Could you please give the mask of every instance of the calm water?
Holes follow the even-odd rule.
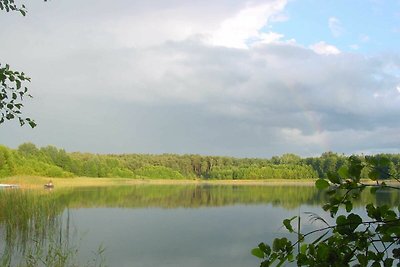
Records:
[[[312,187],[300,186],[242,186],[150,185],[135,186],[67,189],[41,193],[35,203],[44,200],[51,204],[49,212],[55,213],[46,217],[58,219],[57,227],[63,231],[62,239],[79,249],[74,256],[79,265],[92,264],[99,246],[105,248],[103,255],[107,266],[222,266],[259,266],[259,260],[250,254],[250,250],[262,241],[270,242],[274,238],[287,233],[282,227],[282,220],[299,214],[304,218],[301,227],[305,230],[316,226],[310,225],[304,212],[315,212],[329,219],[328,214],[324,213],[318,205],[324,201],[324,195]],[[3,225],[12,223],[7,221],[6,215],[2,214],[0,219],[3,224],[0,234],[4,240],[7,236],[7,231],[20,232],[24,238],[15,237],[15,242],[4,242],[1,247],[4,252],[10,245],[15,250],[21,249],[20,243],[35,237],[35,231],[26,230],[31,223],[27,222],[8,229]],[[386,203],[399,203],[399,194],[383,192],[377,195],[377,202]],[[52,226],[41,221],[39,228],[44,227],[46,234]],[[366,194],[360,202],[370,201],[372,196]]]

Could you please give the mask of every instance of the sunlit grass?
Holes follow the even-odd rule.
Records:
[[[54,178],[35,176],[17,176],[0,179],[0,183],[15,184],[19,185],[23,188],[29,188],[34,189],[41,188],[51,180],[56,188],[61,187],[79,187],[92,186],[96,187],[101,186],[126,185],[149,184],[208,184],[231,185],[279,185],[292,184],[313,185],[315,180],[313,179],[303,179],[295,180],[279,179],[257,180],[212,180],[190,179],[143,179],[139,178],[135,179],[129,178],[101,178],[83,177],[61,178]]]

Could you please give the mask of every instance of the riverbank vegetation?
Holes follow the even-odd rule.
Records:
[[[7,177],[24,175],[33,176],[56,177],[112,177],[150,179],[198,179],[207,180],[211,179],[228,180],[283,179],[308,179],[327,178],[328,174],[336,171],[347,164],[346,156],[331,152],[327,152],[318,157],[302,158],[293,154],[285,154],[281,156],[275,156],[269,159],[253,158],[240,158],[217,156],[205,156],[190,154],[186,155],[168,154],[155,155],[151,154],[109,154],[105,155],[75,152],[71,153],[53,146],[39,147],[31,143],[23,143],[16,150],[0,145],[0,177]],[[396,176],[400,171],[400,155],[384,154],[390,161],[390,173]],[[366,172],[361,174],[361,178],[368,178]],[[358,156],[362,161],[366,156]],[[373,157],[380,157],[383,155],[374,155]]]

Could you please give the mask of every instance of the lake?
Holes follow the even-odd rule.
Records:
[[[324,201],[324,194],[310,186],[185,185],[137,185],[129,186],[86,188],[70,188],[45,191],[0,190],[0,229],[2,261],[14,266],[21,262],[26,263],[28,258],[38,266],[48,253],[56,257],[57,253],[67,256],[72,263],[81,266],[135,266],[139,267],[154,266],[221,266],[259,266],[259,260],[250,254],[250,250],[262,241],[271,242],[273,238],[284,235],[290,236],[282,227],[282,220],[300,214],[302,218],[301,226],[304,231],[318,226],[309,222],[306,212],[314,212],[329,220],[329,215],[318,206]],[[399,193],[386,191],[380,192],[375,196],[364,194],[358,204],[358,211],[362,213],[361,204],[370,201],[381,203],[399,203]]]

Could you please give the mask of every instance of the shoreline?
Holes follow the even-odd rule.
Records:
[[[84,177],[62,178],[43,177],[33,176],[15,176],[13,177],[1,178],[0,183],[19,185],[20,188],[25,189],[30,189],[43,188],[43,186],[51,180],[56,188],[79,187],[115,186],[134,185],[238,185],[236,186],[255,185],[270,186],[285,185],[314,186],[316,179],[301,179],[297,180],[281,179],[257,180],[213,180],[191,179],[166,179],[116,178],[100,178]]]

